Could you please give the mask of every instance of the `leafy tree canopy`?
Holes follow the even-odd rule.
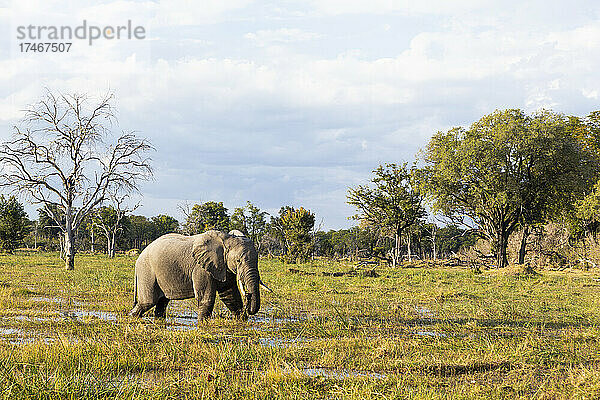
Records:
[[[5,251],[10,252],[19,246],[19,245],[30,230],[30,223],[25,212],[22,203],[21,205],[13,195],[7,198],[3,195],[0,195],[0,247]]]
[[[266,232],[267,228],[267,223],[266,219],[267,213],[261,210],[249,201],[248,201],[245,207],[235,209],[231,217],[231,229],[236,229],[242,232],[253,241],[257,249],[259,249],[262,238]]]
[[[354,218],[363,221],[368,226],[374,227],[379,231],[395,238],[395,245],[392,255],[392,265],[396,265],[400,257],[400,244],[401,236],[406,229],[419,222],[426,214],[422,204],[422,196],[412,183],[413,179],[412,174],[406,163],[402,165],[390,164],[379,167],[373,171],[375,176],[371,179],[372,186],[362,185],[355,188],[350,188],[348,192],[348,203],[356,207],[359,213]]]
[[[155,239],[165,234],[170,233],[175,233],[179,231],[179,223],[176,218],[164,214],[159,215],[151,217],[152,231],[152,239]]]
[[[216,202],[210,201],[202,204],[194,204],[191,211],[186,220],[185,225],[185,229],[188,234],[198,234],[212,229],[224,231],[230,231],[230,219],[227,208],[225,208],[222,202]]]
[[[479,227],[479,232],[491,241],[500,267],[507,265],[506,250],[509,235],[521,224],[526,225],[541,222],[563,209],[586,191],[596,175],[597,168],[595,162],[576,139],[569,128],[567,119],[560,115],[545,111],[529,116],[520,110],[511,109],[492,113],[475,122],[469,129],[457,128],[435,134],[426,148],[425,159],[427,166],[422,172],[420,181],[436,211],[440,211],[448,216],[466,218]]]

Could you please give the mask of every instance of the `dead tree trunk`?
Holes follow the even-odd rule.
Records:
[[[64,244],[65,266],[66,270],[74,270],[74,259],[76,250],[75,247],[75,238],[74,231],[72,223],[72,211],[71,207],[67,207],[65,215],[66,216],[65,225],[64,240]]]

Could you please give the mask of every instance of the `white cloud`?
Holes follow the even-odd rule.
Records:
[[[589,90],[584,88],[584,89],[581,90],[582,94],[587,98],[597,100],[598,98],[598,90]]]
[[[245,38],[254,42],[257,46],[264,47],[270,45],[286,43],[302,42],[320,38],[322,35],[312,32],[308,32],[297,29],[280,28],[275,30],[261,30],[245,34]]]
[[[389,13],[412,14],[445,14],[450,13],[455,14],[472,10],[482,9],[491,4],[493,2],[486,0],[455,0],[451,1],[443,0],[414,1],[408,0],[372,0],[368,1],[356,0],[312,0],[311,4],[318,13],[328,15],[353,14],[384,14]]]
[[[563,13],[560,24],[542,1],[508,4],[501,2],[459,1],[398,2],[378,0],[367,2],[336,0],[312,3],[313,7],[276,10],[272,5],[247,1],[221,2],[112,1],[90,6],[73,0],[64,7],[54,1],[15,2],[10,12],[14,22],[43,20],[55,23],[78,23],[84,17],[102,23],[119,23],[130,18],[148,25],[148,34],[158,40],[99,42],[66,55],[22,55],[9,43],[10,53],[0,53],[0,135],[5,138],[23,108],[39,96],[44,86],[63,91],[83,91],[98,95],[110,90],[116,92],[121,128],[137,130],[156,144],[156,181],[144,185],[144,203],[147,213],[174,212],[178,199],[222,200],[230,207],[243,205],[247,199],[273,211],[286,204],[309,207],[332,228],[350,224],[345,218],[352,213],[345,204],[346,187],[364,182],[379,163],[409,160],[433,132],[470,123],[496,108],[521,107],[530,111],[548,105],[564,112],[585,115],[596,107],[600,85],[600,24],[594,18],[595,3],[587,1],[584,15]],[[379,33],[366,43],[359,40],[371,30]]]

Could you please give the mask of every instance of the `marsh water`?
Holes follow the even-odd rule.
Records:
[[[31,297],[30,301],[38,303],[48,303],[59,307],[58,311],[46,311],[43,316],[17,315],[6,316],[1,318],[5,325],[10,325],[9,320],[18,321],[26,324],[23,328],[17,327],[0,327],[0,340],[4,340],[13,345],[22,345],[37,342],[52,343],[58,340],[63,341],[72,341],[68,338],[54,336],[49,332],[43,332],[35,329],[35,322],[47,322],[73,321],[77,323],[107,323],[116,324],[126,316],[108,311],[91,310],[87,304],[80,301],[63,299],[56,297]],[[299,346],[314,339],[301,336],[291,338],[277,336],[278,328],[287,324],[310,321],[311,315],[304,314],[282,317],[274,310],[266,307],[257,314],[249,317],[247,329],[260,332],[260,337],[256,341],[258,345],[274,348],[284,348],[292,346]],[[187,301],[172,301],[169,307],[164,325],[167,330],[186,331],[196,329],[198,322],[197,314]],[[301,374],[313,377],[320,377],[340,380],[348,378],[366,378],[381,379],[385,378],[385,374],[346,369],[313,368],[301,368],[281,371],[286,374]],[[433,312],[427,308],[416,306],[415,311],[424,322],[430,321],[434,316]],[[413,331],[413,335],[435,337],[445,337],[447,334],[421,329]],[[154,323],[153,316],[147,316],[143,319],[149,323]],[[234,340],[240,340],[244,338],[227,337],[227,341]],[[227,318],[227,314],[218,316]]]

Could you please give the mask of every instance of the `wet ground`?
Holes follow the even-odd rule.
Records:
[[[89,309],[83,302],[50,297],[33,297],[28,300],[35,302],[42,302],[59,305],[59,310],[46,312],[43,316],[17,315],[5,316],[0,318],[4,325],[10,325],[8,321],[15,321],[37,323],[73,321],[81,323],[103,322],[117,324],[121,318],[126,317],[117,313]],[[278,313],[267,307],[248,319],[248,329],[260,332],[261,336],[257,340],[258,345],[275,348],[283,348],[300,345],[316,339],[299,336],[295,338],[285,338],[277,336],[277,327],[292,323],[299,323],[310,320],[310,315],[299,315],[287,317],[274,316]],[[198,322],[197,314],[191,304],[185,301],[172,301],[169,307],[164,325],[166,329],[184,331],[196,329]],[[41,332],[30,328],[2,327],[0,331],[0,340],[4,340],[13,345],[20,345],[37,342],[51,343],[58,340],[67,341],[71,339],[51,335],[47,332]],[[386,375],[372,372],[343,369],[333,369],[313,367],[281,371],[286,374],[300,374],[316,377],[322,377],[331,379],[364,378],[383,379]],[[433,312],[426,308],[418,306],[414,310],[424,322],[429,321],[434,317]],[[424,330],[422,326],[418,330],[412,331],[413,335],[433,337],[447,337],[445,333]],[[149,322],[154,322],[153,316],[147,316],[143,318]],[[245,339],[241,337],[235,339],[240,340]],[[226,318],[229,316],[219,315]]]

